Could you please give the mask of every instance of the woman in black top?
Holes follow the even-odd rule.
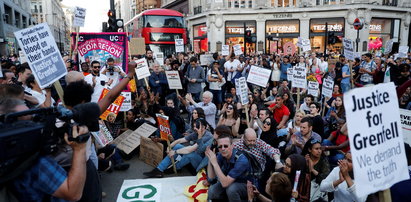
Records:
[[[319,134],[322,138],[322,139],[326,139],[329,137],[325,137],[324,132],[324,123],[322,118],[320,112],[321,107],[319,103],[315,102],[314,102],[310,104],[310,114],[307,115],[311,117],[312,117],[313,122],[313,126],[312,131],[313,131]]]

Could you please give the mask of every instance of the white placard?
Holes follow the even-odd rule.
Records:
[[[175,39],[175,45],[176,53],[184,52],[184,40],[182,39]]]
[[[212,55],[212,54],[202,54],[204,55],[200,55],[200,65],[203,66],[209,66],[213,61],[214,63],[214,59]]]
[[[345,38],[343,39],[344,53],[345,56],[348,60],[352,60],[352,62],[355,58],[354,51],[354,41],[353,41],[349,39]]]
[[[392,51],[393,43],[394,43],[392,39],[391,39],[387,41],[385,45],[384,55],[385,54],[387,54],[391,52]]]
[[[402,58],[406,58],[409,50],[409,46],[399,46],[399,48],[398,57]]]
[[[302,39],[301,43],[301,47],[303,52],[309,51],[311,50],[311,46],[310,41],[309,39]]]
[[[322,92],[322,96],[323,95],[326,97],[331,98],[332,96],[333,89],[334,85],[334,80],[330,77],[328,77],[323,80]]]
[[[27,62],[26,56],[25,55],[23,51],[19,51],[19,56],[20,62],[21,64]]]
[[[25,54],[32,72],[40,87],[40,88],[44,88],[50,85],[59,79],[67,74],[67,70],[65,64],[58,48],[49,27],[46,22],[38,25],[25,29],[18,31],[14,33],[19,44]]]
[[[158,129],[146,123],[144,123],[144,124],[137,128],[135,131],[129,130],[126,131],[116,138],[113,142],[117,147],[119,149],[123,151],[127,154],[131,153],[131,152],[139,146],[141,142],[141,137],[148,137]]]
[[[164,65],[164,53],[162,52],[157,52],[159,53],[155,53],[155,59],[160,65]]]
[[[271,70],[256,66],[252,65],[247,78],[247,82],[266,88],[267,87],[267,83],[271,75]]]
[[[403,134],[404,142],[410,144],[411,146],[411,111],[409,110],[404,109],[400,109],[400,114],[402,130]]]
[[[149,66],[148,66],[146,58],[142,58],[135,61],[137,65],[135,71],[138,79],[142,79],[150,76]]]
[[[309,81],[308,84],[308,88],[307,86],[308,91],[307,93],[312,95],[316,97],[318,96],[319,84],[318,82]]]
[[[125,97],[125,99],[124,99],[122,104],[120,108],[120,111],[127,111],[131,109],[132,109],[131,98],[131,92],[121,92],[121,96]]]
[[[288,68],[287,71],[287,79],[288,81],[292,81],[293,79],[293,68]]]
[[[178,71],[165,71],[169,87],[169,89],[183,89],[182,86],[180,78],[179,73]]]
[[[74,13],[73,26],[76,27],[83,27],[84,25],[86,13],[86,9],[85,8],[75,7],[74,9]]]
[[[240,44],[237,44],[233,46],[234,50],[234,54],[237,56],[243,54],[242,47]]]
[[[360,197],[365,197],[369,194],[388,189],[393,185],[398,182],[409,179],[409,175],[406,157],[404,147],[404,142],[400,122],[399,108],[395,85],[392,82],[369,87],[357,88],[351,90],[344,94],[344,106],[346,110],[346,116],[350,146],[351,149],[355,183],[358,188],[355,193]]]
[[[293,70],[292,87],[299,88],[306,88],[307,83],[306,74],[306,67],[302,66],[295,66],[294,65]]]
[[[355,58],[360,58],[361,60],[361,53],[359,52],[355,52],[354,55]]]
[[[236,91],[240,98],[241,104],[244,105],[249,103],[248,96],[248,88],[247,83],[245,77],[241,77],[238,79],[236,79]]]
[[[229,45],[222,45],[222,55],[225,56],[229,55]]]

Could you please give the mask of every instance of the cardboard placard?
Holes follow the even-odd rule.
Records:
[[[166,71],[165,73],[167,78],[169,89],[183,89],[180,78],[179,73],[178,71]]]
[[[306,67],[302,66],[294,66],[293,68],[293,72],[292,87],[299,88],[306,88],[307,83],[306,74]]]
[[[145,54],[145,39],[143,38],[131,38],[129,42],[129,47],[130,55],[141,55]]]
[[[268,81],[271,75],[271,72],[272,70],[252,65],[249,74],[247,78],[247,82],[266,88],[267,84]]]
[[[169,123],[169,118],[170,117],[159,114],[156,114],[157,119],[160,131],[160,135],[162,140],[168,140],[168,136],[171,135],[171,131]]]
[[[175,45],[176,53],[183,52],[184,52],[184,40],[182,39],[175,39]]]
[[[131,109],[132,109],[131,98],[131,92],[121,92],[121,96],[123,96],[125,98],[121,106],[120,111],[127,111]]]
[[[125,97],[121,95],[116,98],[116,99],[106,110],[106,111],[101,114],[100,117],[103,120],[105,120],[113,124],[119,112]],[[106,96],[106,95],[109,91],[108,89],[104,88],[100,96],[99,101]]]
[[[346,114],[347,126],[351,151],[355,183],[360,189],[356,189],[357,196],[361,197],[365,197],[369,194],[388,189],[396,183],[410,178],[407,163],[404,146],[404,141],[400,123],[400,118],[398,100],[394,83],[390,82],[369,87],[355,88],[344,94],[344,106],[346,110]]]
[[[343,39],[344,53],[345,57],[349,60],[352,60],[352,62],[355,58],[354,51],[354,41],[346,38]]]
[[[50,29],[47,23],[43,23],[35,26],[14,32],[14,33],[19,45],[22,49],[26,56],[28,63],[31,68],[33,74],[40,87],[40,88],[44,88],[52,84],[59,79],[67,74],[67,69],[64,62],[59,50],[54,39],[53,34]]]
[[[146,123],[145,123],[139,127],[134,131],[130,130],[128,130],[123,133],[114,140],[113,143],[117,145],[117,148],[123,151],[127,154],[129,154],[141,144],[141,137],[143,137],[147,138],[158,129]]]
[[[316,82],[309,81],[308,84],[308,88],[307,86],[308,91],[307,93],[312,95],[316,97],[318,96],[319,84],[320,83]]]
[[[74,9],[74,13],[73,26],[76,27],[84,27],[85,18],[86,14],[86,10],[85,8],[75,7]]]
[[[162,161],[163,157],[163,146],[161,143],[157,143],[148,138],[144,137],[141,137],[140,154],[139,159],[141,160],[147,164],[152,166],[155,167]]]
[[[237,44],[233,46],[234,50],[234,54],[237,56],[243,54],[242,47],[240,44]]]
[[[326,97],[331,98],[332,96],[333,89],[334,85],[334,80],[330,77],[328,77],[323,80],[322,92],[322,96],[323,95]]]
[[[247,83],[245,77],[241,77],[235,81],[236,89],[236,93],[237,91],[240,98],[240,100],[242,105],[245,105],[249,103],[248,96],[248,88]]]
[[[137,65],[135,71],[138,79],[143,79],[150,76],[150,73],[148,64],[146,58],[142,58],[135,61]]]
[[[293,79],[293,68],[288,68],[287,71],[287,79],[288,81],[292,81]]]
[[[222,55],[225,56],[229,55],[229,45],[222,45]]]

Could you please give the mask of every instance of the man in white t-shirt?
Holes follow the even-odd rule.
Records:
[[[126,76],[126,74],[121,67],[115,65],[114,63],[114,59],[112,58],[108,58],[106,63],[108,64],[100,70],[100,73],[107,76],[108,78],[113,80],[113,84],[112,82],[111,86],[112,87],[116,86],[119,82],[120,80],[120,76],[122,77]]]
[[[100,66],[101,68],[100,62],[96,61],[94,61],[91,63],[91,67],[92,69],[91,74],[88,75],[84,78],[86,82],[90,84],[94,89],[94,91],[92,95],[91,102],[98,102],[98,100],[103,90],[106,86],[110,86],[113,81],[106,76],[102,74],[100,74]]]
[[[241,74],[242,70],[241,62],[237,59],[236,59],[234,54],[232,54],[230,58],[230,60],[226,61],[224,65],[225,72],[227,72],[227,81],[228,83],[232,83],[234,86],[234,82],[233,78],[235,78],[237,74]]]

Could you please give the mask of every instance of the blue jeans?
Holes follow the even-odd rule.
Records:
[[[344,159],[345,157],[345,155],[335,150],[331,150],[333,151],[330,151],[330,155],[328,157],[329,163],[332,165],[338,165],[338,161]],[[330,140],[326,139],[324,139],[322,143],[322,146],[334,146],[334,145]]]
[[[350,90],[350,83],[341,83],[342,94],[343,93],[344,93]]]
[[[226,188],[223,188],[220,182],[217,182],[217,183],[210,186],[208,190],[208,200],[227,200],[230,202],[236,202],[247,201],[247,188],[246,183],[242,183],[234,182]]]
[[[188,154],[182,154],[174,155],[174,159],[176,159],[178,155],[182,155],[182,156],[181,160],[176,163],[176,169],[179,170],[190,163],[195,169],[199,165],[203,158],[195,151],[192,152]],[[163,172],[172,164],[171,160],[169,156],[168,156],[164,158],[157,167],[161,172]],[[184,146],[180,144],[178,144],[173,147],[173,150],[177,150],[183,148]]]

